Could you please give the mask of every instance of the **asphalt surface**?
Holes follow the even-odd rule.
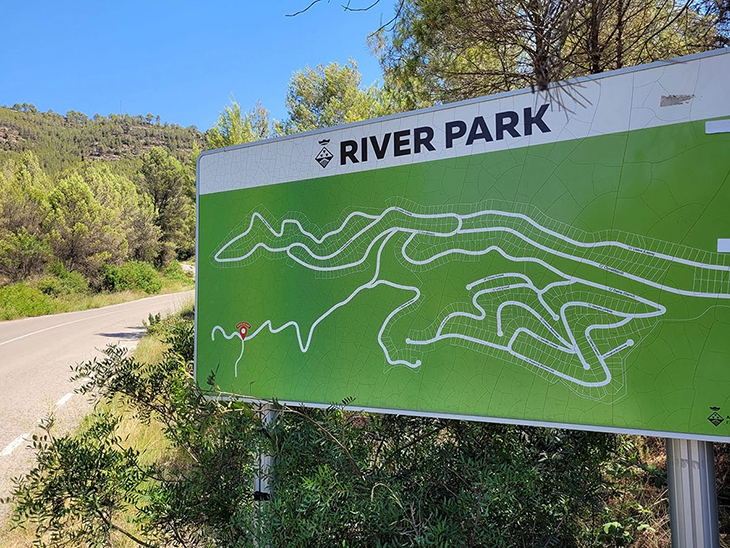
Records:
[[[0,498],[7,496],[12,486],[10,479],[28,470],[33,461],[33,454],[27,443],[33,433],[39,433],[38,422],[50,412],[55,414],[60,431],[76,427],[89,410],[90,404],[84,397],[73,393],[74,386],[69,380],[72,374],[71,366],[100,355],[100,350],[111,344],[121,344],[133,349],[145,332],[143,322],[152,313],[170,314],[193,300],[194,291],[163,295],[97,309],[4,322],[0,322]],[[4,504],[0,508],[0,530],[7,516],[8,508]]]

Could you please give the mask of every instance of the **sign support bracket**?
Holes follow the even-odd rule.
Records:
[[[670,511],[671,535],[671,548],[719,548],[719,534],[714,459],[714,448],[712,442],[681,439],[666,439],[666,445]]]

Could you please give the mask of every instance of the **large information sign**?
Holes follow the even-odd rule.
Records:
[[[196,378],[203,389],[212,374],[219,389],[246,398],[320,406],[347,400],[354,409],[730,441],[730,53],[719,52],[662,62],[561,84],[546,93],[517,92],[203,154],[198,163],[198,252]]]

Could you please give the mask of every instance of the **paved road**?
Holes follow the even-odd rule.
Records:
[[[7,496],[10,485],[9,479],[23,472],[32,461],[32,454],[27,448],[27,437],[37,430],[37,421],[53,410],[64,428],[74,427],[88,410],[88,404],[82,396],[72,394],[74,386],[68,381],[71,375],[70,366],[100,355],[99,350],[110,344],[120,343],[133,348],[144,333],[142,323],[150,313],[170,313],[193,300],[193,290],[188,292],[158,296],[98,309],[4,322],[0,322],[0,498]],[[0,528],[8,509],[0,507]]]

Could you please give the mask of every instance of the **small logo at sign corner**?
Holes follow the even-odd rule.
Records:
[[[323,139],[318,141],[319,144],[322,145],[322,148],[315,158],[315,159],[324,169],[329,163],[333,157],[332,153],[329,151],[325,145],[329,144],[330,140],[328,139]]]
[[[721,409],[718,407],[710,407],[712,413],[708,416],[708,420],[715,426],[719,426],[725,419],[717,412]]]

